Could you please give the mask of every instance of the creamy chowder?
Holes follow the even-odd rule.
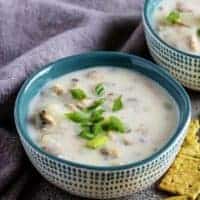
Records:
[[[199,6],[200,0],[191,0],[187,1],[183,0],[163,0],[160,4],[155,11],[154,19],[155,25],[155,29],[160,37],[167,43],[176,48],[190,53],[199,54],[200,52],[200,11]]]
[[[28,126],[30,134],[34,141],[42,148],[49,153],[61,158],[68,160],[86,164],[104,166],[121,165],[141,160],[146,158],[158,150],[168,141],[176,127],[178,116],[177,109],[174,101],[165,90],[161,88],[158,84],[138,73],[127,69],[116,67],[95,67],[69,73],[53,80],[46,84],[31,102],[28,115]]]

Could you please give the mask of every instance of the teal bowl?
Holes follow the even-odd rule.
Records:
[[[145,0],[144,8],[143,13],[143,21],[145,34],[148,47],[152,56],[155,61],[155,62],[169,70],[171,74],[185,86],[191,89],[200,91],[200,56],[193,54],[188,53],[177,49],[171,46],[159,37],[155,30],[154,16],[154,12],[155,10],[163,0]]]
[[[131,55],[121,53],[109,52],[94,52],[65,58],[57,61],[46,66],[34,74],[25,82],[20,91],[16,100],[15,109],[14,113],[16,126],[23,146],[31,162],[42,176],[55,185],[73,194],[90,198],[103,199],[120,197],[132,194],[134,192],[144,189],[157,181],[166,171],[174,160],[176,155],[179,150],[185,136],[191,116],[191,109],[189,97],[181,85],[171,77],[168,73],[158,66],[144,59]],[[118,66],[136,71],[148,77],[156,82],[169,93],[177,104],[179,116],[176,129],[169,140],[160,150],[144,160],[125,165],[112,167],[104,166],[94,166],[82,164],[61,159],[47,153],[37,146],[32,140],[28,132],[27,125],[27,117],[28,107],[33,97],[40,91],[41,87],[49,81],[67,73],[85,68],[93,67],[94,66]]]

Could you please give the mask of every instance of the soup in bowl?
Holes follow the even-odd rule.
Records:
[[[158,180],[168,168],[174,159],[182,143],[190,119],[191,111],[189,99],[184,89],[165,72],[159,67],[141,58],[125,54],[109,52],[98,52],[69,57],[49,65],[31,77],[23,86],[16,101],[15,112],[16,125],[24,148],[33,164],[44,177],[57,186],[77,195],[94,198],[110,198],[128,195],[136,191],[143,189]]]
[[[199,1],[197,0],[183,1],[185,0],[163,0],[160,4],[156,9],[154,15],[155,25],[155,29],[159,36],[166,42],[172,46],[180,50],[190,53],[200,55],[200,28],[199,24],[200,16],[200,11],[198,5]]]
[[[126,69],[118,67],[108,66],[93,67],[73,72],[67,74],[54,80],[48,82],[31,101],[27,118],[29,129],[31,136],[36,143],[47,152],[64,159],[86,164],[102,166],[110,166],[121,165],[142,160],[146,158],[161,148],[171,136],[176,127],[178,119],[178,112],[176,104],[171,96],[157,84],[150,79],[130,69]]]

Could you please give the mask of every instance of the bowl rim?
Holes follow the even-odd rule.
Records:
[[[19,91],[15,102],[14,111],[14,119],[16,128],[21,140],[24,139],[31,147],[44,156],[48,157],[51,159],[62,163],[62,164],[85,169],[89,170],[102,171],[108,171],[123,170],[136,167],[140,167],[154,160],[159,157],[163,154],[169,149],[171,145],[173,145],[179,137],[188,126],[191,118],[191,108],[190,99],[187,93],[180,83],[174,79],[172,77],[168,72],[158,65],[157,65],[150,61],[143,58],[125,53],[109,51],[92,51],[94,52],[85,53],[71,56],[60,59],[50,63],[46,65],[39,70],[32,74],[23,84]],[[28,135],[28,131],[23,130],[23,122],[20,121],[19,111],[21,98],[23,97],[23,93],[29,85],[34,83],[34,79],[36,75],[42,76],[42,74],[49,70],[48,69],[65,60],[80,58],[86,56],[121,56],[128,59],[132,59],[140,63],[145,63],[147,68],[151,67],[151,70],[155,71],[167,81],[174,85],[175,89],[180,91],[186,103],[185,109],[183,117],[182,124],[179,122],[170,139],[156,152],[152,154],[148,157],[142,160],[136,162],[132,162],[124,165],[114,166],[99,166],[87,164],[83,164],[75,161],[72,161],[60,158],[46,152],[36,144],[34,142]],[[154,81],[153,79],[149,77],[151,79]]]
[[[146,25],[155,38],[161,43],[166,46],[170,49],[180,54],[182,54],[188,57],[191,57],[196,59],[200,59],[200,55],[198,55],[184,51],[176,48],[170,45],[163,40],[156,32],[152,26],[150,21],[147,15],[147,11],[149,4],[150,6],[150,2],[149,0],[145,0],[142,14],[142,17],[144,25]],[[164,0],[159,0],[162,1]]]

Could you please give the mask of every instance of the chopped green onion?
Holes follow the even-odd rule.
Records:
[[[122,109],[123,107],[122,98],[120,95],[119,97],[115,99],[112,107],[112,111],[118,111]]]
[[[117,132],[124,133],[125,131],[124,125],[122,121],[118,118],[114,116],[110,116],[105,119],[105,116],[102,114],[106,111],[102,108],[102,104],[104,104],[105,100],[105,98],[101,98],[96,100],[91,104],[91,105],[79,111],[67,113],[65,115],[66,118],[69,119],[74,122],[79,124],[80,130],[79,137],[83,138],[83,139],[87,140],[86,145],[89,148],[94,149],[99,148],[105,145],[108,140],[108,139],[107,135],[110,130]],[[86,97],[85,93],[80,89],[72,89],[71,92],[72,96],[77,99],[81,100],[81,99]],[[122,100],[120,95],[114,102],[113,107],[113,111],[116,111],[122,109],[123,105]]]
[[[179,11],[175,10],[176,11],[171,11],[166,18],[166,21],[171,24],[175,24],[181,22],[181,13]]]
[[[102,127],[101,123],[95,123],[90,125],[85,124],[81,124],[82,131],[81,132],[79,135],[81,137],[88,140],[95,138],[98,135],[105,133]]]
[[[98,122],[103,120],[104,119],[103,114],[105,111],[106,110],[101,109],[97,109],[99,110],[94,110],[91,114],[90,120],[93,122]]]
[[[65,114],[66,118],[67,118],[77,123],[84,123],[89,121],[89,117],[90,117],[87,113],[81,112],[70,112],[72,113],[67,113]]]
[[[93,102],[92,105],[91,105],[86,109],[90,110],[95,109],[100,106],[106,101],[104,100],[106,99],[103,98],[99,99]]]
[[[87,96],[83,90],[78,88],[74,89],[71,89],[70,91],[73,98],[78,100],[82,100],[86,98]]]
[[[102,83],[101,83],[97,84],[97,86],[95,88],[96,95],[101,96],[105,94],[105,89]]]
[[[95,149],[103,147],[107,142],[108,141],[108,137],[104,135],[99,135],[94,138],[90,140],[86,143],[86,145],[88,148]]]
[[[123,123],[119,118],[114,116],[111,116],[107,119],[103,121],[105,122],[102,122],[103,129],[108,131],[111,130],[116,131],[122,133],[126,132],[125,131],[125,127]]]
[[[90,140],[94,138],[95,138],[95,134],[92,133],[87,130],[82,130],[80,134],[78,135],[81,137],[85,139]]]
[[[95,126],[92,127],[92,130],[94,135],[98,135],[103,133],[106,131],[104,131],[101,123],[97,123],[93,125]]]
[[[94,124],[92,122],[88,121],[81,123],[80,125],[82,129],[85,129],[90,130],[90,127]]]
[[[125,127],[122,121],[118,118],[114,116],[110,116],[109,120],[110,122],[110,126],[112,130],[118,131],[122,133],[126,132],[125,131]]]

